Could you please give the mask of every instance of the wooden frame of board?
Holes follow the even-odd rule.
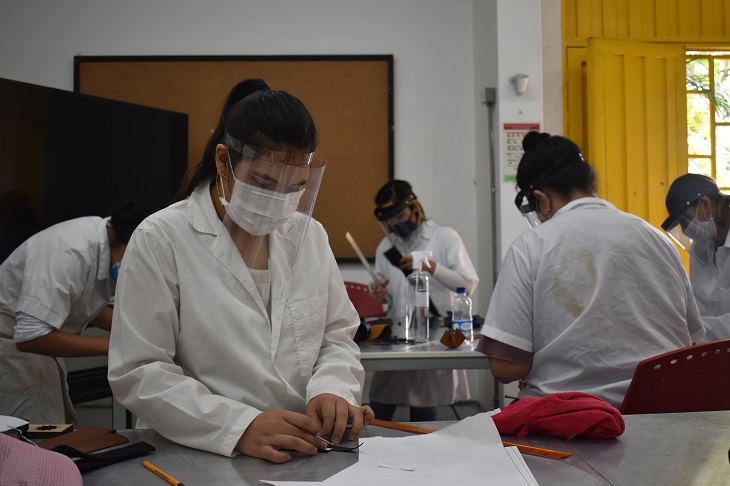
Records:
[[[188,166],[197,164],[220,114],[223,103],[231,88],[244,78],[261,77],[273,89],[288,91],[300,99],[310,110],[317,125],[320,143],[318,150],[327,157],[327,166],[313,216],[328,230],[331,248],[339,262],[354,262],[358,259],[344,236],[349,230],[369,260],[374,258],[377,245],[384,235],[373,215],[375,193],[394,176],[393,87],[393,55],[352,55],[347,56],[75,56],[74,87],[76,92],[186,113],[189,118]]]

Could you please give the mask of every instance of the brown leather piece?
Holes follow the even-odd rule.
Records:
[[[458,330],[451,329],[447,329],[444,333],[440,340],[440,342],[450,349],[454,349],[459,347],[463,343],[466,338],[462,332]]]

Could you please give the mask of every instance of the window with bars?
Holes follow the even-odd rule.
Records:
[[[730,190],[730,51],[718,52],[689,51],[686,65],[688,161],[688,172],[702,174],[712,177],[723,192]]]

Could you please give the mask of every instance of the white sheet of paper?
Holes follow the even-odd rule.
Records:
[[[531,472],[518,448],[514,446],[505,448],[510,458],[519,471],[525,479],[529,485],[534,486],[539,486],[534,476]]]
[[[441,486],[445,484],[472,485],[528,486],[536,484],[533,477],[524,461],[513,457],[504,447],[500,436],[489,414],[483,413],[462,420],[450,426],[430,434],[393,438],[378,437],[362,439],[363,445],[359,448],[359,462],[318,484],[325,486],[343,485],[352,486],[401,486],[405,484],[417,484],[421,486]],[[266,481],[274,486],[304,486],[305,483],[278,481]],[[388,465],[383,467],[378,464]]]
[[[29,423],[28,421],[15,417],[10,416],[0,415],[0,432],[4,432],[9,430],[23,426]]]

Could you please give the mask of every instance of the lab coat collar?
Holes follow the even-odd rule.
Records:
[[[724,244],[719,247],[723,248],[730,248],[730,232],[728,232],[728,234],[726,237]]]
[[[419,227],[409,236],[404,238],[396,235],[392,232],[390,239],[393,244],[404,254],[408,254],[416,248],[422,248],[424,244],[432,239],[436,224],[429,219],[423,221]]]
[[[612,203],[597,197],[584,197],[572,201],[565,205],[552,216],[553,218],[559,215],[575,209],[607,208],[616,209]]]
[[[424,220],[419,229],[420,231],[418,237],[426,240],[430,240],[432,238],[436,225],[431,219]]]
[[[235,279],[256,302],[263,315],[268,319],[268,313],[254,282],[234,243],[219,217],[212,202],[209,190],[211,180],[205,180],[197,186],[186,202],[188,221],[192,228],[197,232],[210,235],[208,250]],[[233,284],[233,288],[229,283],[230,291],[235,294],[237,285]],[[221,273],[221,277],[225,282],[226,276]]]
[[[188,218],[189,223],[196,231],[213,235],[218,235],[222,226],[221,221],[217,214],[209,193],[210,181],[206,180],[198,185],[186,202],[187,206]]]
[[[97,234],[100,242],[99,249],[99,262],[96,279],[102,281],[110,278],[111,255],[109,238],[107,230],[107,225],[110,221],[110,217],[106,217],[100,222],[97,230]]]

